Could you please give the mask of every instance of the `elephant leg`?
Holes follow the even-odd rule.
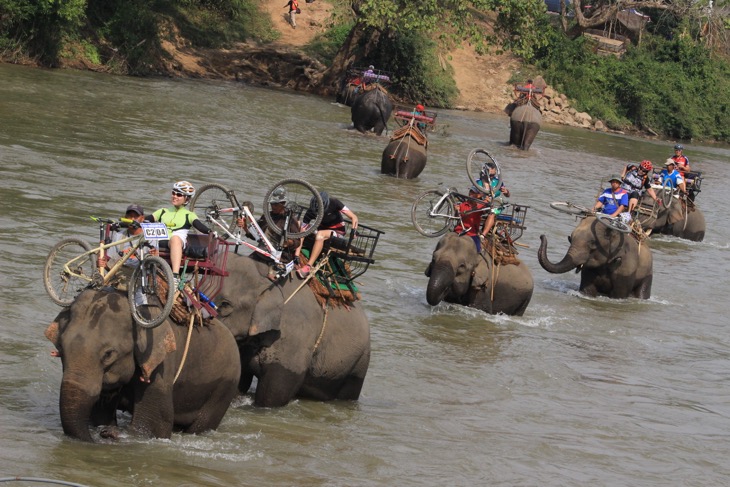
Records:
[[[340,388],[336,396],[336,399],[343,400],[357,400],[359,397],[364,383],[365,375],[367,372],[369,366],[370,354],[366,353],[361,356],[357,363]]]
[[[232,389],[230,381],[222,381],[209,397],[201,409],[193,422],[185,428],[184,432],[195,434],[201,433],[215,429],[219,426],[235,394],[231,394]]]
[[[526,124],[524,131],[522,140],[520,148],[528,151],[535,138],[540,129],[540,124],[533,122],[531,122]]]
[[[510,120],[510,144],[521,148],[523,136],[524,130],[524,122],[514,121],[516,120]]]
[[[280,407],[284,406],[294,398],[297,391],[299,391],[304,381],[305,377],[305,373],[296,373],[285,368],[278,364],[265,364],[261,366],[266,370],[258,379],[255,395],[254,404],[260,407]]]
[[[165,385],[166,379],[163,374],[156,371],[150,383],[139,382],[135,387],[134,396],[134,412],[131,424],[131,429],[145,436],[160,438],[171,438],[174,421],[174,407],[171,387]]]
[[[652,274],[640,280],[639,284],[634,289],[632,295],[633,297],[641,299],[649,299],[651,294],[651,289],[653,278]]]

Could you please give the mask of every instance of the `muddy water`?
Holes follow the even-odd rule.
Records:
[[[98,486],[137,485],[415,486],[544,485],[721,485],[727,483],[730,421],[730,333],[728,329],[730,248],[723,184],[730,179],[729,147],[688,145],[686,153],[707,178],[698,200],[709,224],[705,242],[692,243],[664,238],[652,241],[655,276],[650,301],[589,299],[577,294],[578,275],[548,275],[536,261],[540,233],[548,235],[550,258],[560,259],[575,221],[548,208],[551,201],[568,200],[590,205],[603,179],[629,160],[664,160],[671,152],[671,144],[557,127],[545,127],[528,153],[503,146],[509,135],[506,116],[440,111],[440,131],[431,137],[428,167],[417,181],[398,181],[379,174],[379,159],[387,139],[361,136],[345,130],[350,112],[322,98],[224,83],[122,78],[75,72],[36,70],[4,65],[0,67],[0,249],[5,261],[0,302],[0,475],[51,478]],[[373,357],[361,399],[355,403],[295,402],[282,409],[253,409],[249,395],[238,398],[217,431],[197,436],[174,434],[171,440],[145,440],[124,436],[117,444],[85,445],[63,436],[57,409],[61,368],[42,332],[58,311],[44,293],[40,276],[46,253],[55,241],[70,234],[96,238],[89,215],[118,216],[132,200],[151,210],[166,204],[170,183],[177,179],[228,184],[260,207],[267,186],[284,177],[302,177],[346,201],[363,222],[386,232],[377,250],[378,261],[360,281],[372,330]],[[530,205],[521,256],[535,277],[535,295],[524,317],[489,316],[457,305],[427,306],[423,271],[436,242],[416,234],[409,222],[410,205],[416,195],[441,183],[466,188],[465,157],[476,146],[492,151],[501,163],[514,203]]]

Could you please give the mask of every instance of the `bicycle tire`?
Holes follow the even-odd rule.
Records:
[[[622,233],[629,233],[632,231],[630,226],[626,222],[622,221],[620,217],[612,217],[606,214],[602,213],[596,214],[596,219],[601,223],[607,227],[614,230],[618,231]]]
[[[271,198],[274,191],[278,188],[282,187],[286,189],[287,201],[286,206],[291,215],[303,224],[302,218],[305,213],[310,208],[313,197],[316,204],[317,211],[314,219],[310,221],[307,228],[299,232],[286,232],[287,238],[296,239],[305,237],[315,232],[318,228],[324,216],[324,211],[322,199],[316,188],[306,181],[299,179],[290,178],[281,180],[271,187],[264,197],[264,217],[267,224],[267,228],[277,235],[282,235],[284,229],[280,228],[271,215],[269,210]]]
[[[671,180],[667,179],[662,184],[662,192],[661,196],[662,202],[667,209],[669,208],[673,200],[674,188]]]
[[[550,203],[550,207],[561,212],[576,216],[586,216],[594,212],[593,211],[583,207],[575,205],[571,203],[567,202],[554,202]]]
[[[241,210],[234,193],[225,186],[217,183],[211,183],[201,187],[192,198],[190,202],[190,210],[194,212],[199,218],[207,219],[209,211],[219,208],[238,208],[232,213],[228,213],[224,215],[217,214],[216,219],[222,220],[230,233],[233,234],[238,227],[237,220],[241,215]],[[223,239],[228,239],[229,235],[224,232],[218,232]],[[217,230],[217,228],[212,228],[212,230]]]
[[[429,237],[437,237],[443,235],[454,228],[455,223],[456,209],[452,198],[447,198],[440,203],[445,193],[437,190],[429,190],[420,195],[413,203],[411,211],[411,216],[412,222],[416,230],[422,235]],[[434,210],[446,216],[431,216]],[[434,207],[439,204],[438,208]]]
[[[45,262],[43,278],[45,288],[52,301],[59,306],[70,306],[80,291],[86,288],[92,280],[96,270],[96,254],[90,254],[74,263],[74,271],[84,277],[71,276],[64,271],[64,267],[71,259],[91,250],[91,245],[83,240],[72,237],[61,240],[55,244],[49,253]]]
[[[468,176],[472,184],[486,194],[492,196],[494,192],[494,188],[499,188],[501,184],[501,168],[495,158],[484,149],[473,149],[468,155],[466,164]],[[481,174],[487,163],[492,164],[496,167],[496,173],[493,177],[489,177],[487,181],[481,183]]]
[[[164,322],[169,315],[174,303],[173,299],[175,295],[174,279],[172,271],[168,263],[160,257],[148,255],[142,261],[132,274],[128,288],[128,300],[134,321],[141,327],[146,329],[155,328]],[[148,284],[146,290],[142,285],[142,275],[143,271],[147,273]],[[161,307],[160,292],[165,293],[165,300]],[[151,313],[153,307],[161,310],[156,314]],[[166,287],[161,285],[158,278],[165,280]],[[153,303],[148,303],[152,297]],[[141,302],[144,295],[145,302]]]

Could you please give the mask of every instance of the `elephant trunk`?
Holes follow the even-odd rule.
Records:
[[[78,383],[72,380],[64,379],[61,384],[60,401],[59,406],[62,425],[65,434],[83,441],[93,442],[89,429],[89,422],[93,407],[98,400],[100,390],[95,394],[90,392]]]
[[[443,264],[432,266],[429,282],[427,288],[427,302],[431,305],[438,305],[446,296],[455,278],[455,272],[450,266]]]
[[[567,272],[573,269],[578,265],[573,258],[569,248],[569,250],[561,261],[557,263],[552,263],[547,256],[547,238],[544,234],[540,236],[541,242],[538,252],[538,259],[541,266],[548,272],[558,274]]]

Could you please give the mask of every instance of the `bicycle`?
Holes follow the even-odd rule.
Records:
[[[593,216],[602,224],[611,229],[624,233],[630,233],[632,230],[631,226],[624,221],[621,217],[613,217],[607,214],[601,213],[596,213],[593,209],[589,209],[569,202],[554,202],[549,205],[558,211],[582,218]]]
[[[501,169],[499,164],[495,158],[484,149],[473,149],[468,156],[466,164],[467,174],[472,184],[488,196],[493,197],[495,192],[501,187]],[[490,169],[495,169],[495,175],[490,175]]]
[[[414,201],[411,211],[411,218],[415,228],[419,233],[427,237],[438,237],[454,229],[459,223],[463,223],[462,216],[478,212],[485,213],[491,210],[492,206],[481,198],[474,198],[460,193],[454,188],[448,188],[444,191],[438,190],[429,190],[423,193]],[[468,201],[477,203],[477,208],[461,213],[457,209],[458,205]]]
[[[203,186],[191,200],[191,208],[196,214],[200,213],[205,215],[207,221],[215,228],[220,230],[223,239],[231,238],[235,245],[242,245],[272,260],[274,264],[275,276],[277,280],[290,274],[296,264],[294,260],[287,262],[281,260],[282,252],[287,240],[302,238],[314,233],[321,222],[324,215],[323,203],[319,192],[308,182],[298,179],[284,179],[275,184],[266,194],[264,200],[264,218],[267,224],[267,229],[279,239],[274,245],[261,228],[252,213],[253,205],[248,202],[240,204],[234,192],[223,185],[214,183]],[[281,228],[269,211],[272,195],[278,188],[284,188],[287,196],[284,223]],[[306,228],[299,227],[299,231],[291,231],[292,226],[298,226],[308,212],[314,213],[314,217]],[[238,224],[239,217],[243,219],[247,227],[251,243]]]
[[[142,328],[154,328],[166,319],[172,309],[175,290],[173,284],[173,274],[168,263],[160,257],[146,254],[146,249],[151,247],[150,241],[169,238],[165,224],[155,223],[141,223],[142,233],[111,242],[111,233],[127,226],[132,226],[137,223],[124,219],[117,221],[92,217],[100,226],[100,245],[93,248],[84,240],[73,237],[61,240],[49,251],[44,268],[44,287],[54,303],[63,306],[70,306],[81,291],[88,288],[98,288],[112,285],[119,272],[132,256],[137,256],[139,263],[132,272],[127,289],[127,295],[134,319]],[[98,269],[97,262],[101,256],[107,257],[106,252],[110,248],[123,246],[129,243],[129,247],[112,266],[109,270]]]

